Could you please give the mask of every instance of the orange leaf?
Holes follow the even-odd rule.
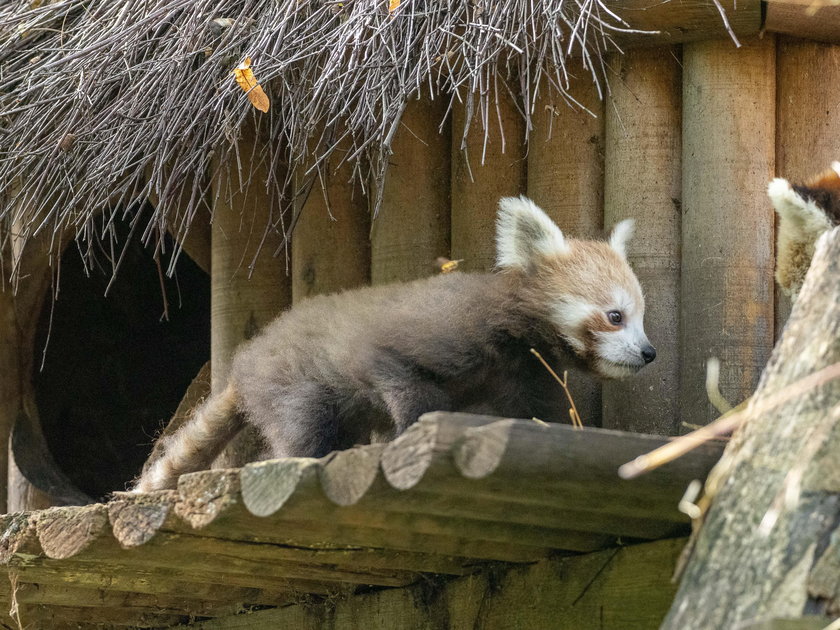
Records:
[[[401,0],[389,0],[389,13],[393,13],[400,5],[401,4]]]
[[[267,96],[257,80],[251,68],[251,61],[250,57],[246,57],[243,62],[232,71],[236,82],[246,94],[249,100],[254,107],[263,112],[267,112],[270,106],[270,102]]]

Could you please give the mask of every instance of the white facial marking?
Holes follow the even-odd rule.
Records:
[[[582,352],[586,349],[583,341],[577,337],[577,332],[586,319],[590,317],[596,309],[595,305],[581,299],[569,297],[555,303],[552,309],[552,319],[567,341],[576,351]]]

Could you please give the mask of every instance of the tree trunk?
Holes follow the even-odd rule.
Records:
[[[736,434],[710,478],[723,479],[701,531],[677,596],[664,625],[664,629],[735,628],[747,621],[754,622],[825,612],[836,615],[840,610],[840,462],[840,379],[804,390],[787,403],[751,414],[748,423]],[[840,361],[840,228],[836,228],[821,239],[805,283],[784,332],[763,375],[750,407],[756,410],[775,392]]]

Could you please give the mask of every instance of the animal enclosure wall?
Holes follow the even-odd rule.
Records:
[[[798,181],[825,168],[837,157],[834,141],[840,132],[837,98],[826,93],[840,76],[840,47],[771,34],[744,40],[740,49],[726,39],[631,51],[610,59],[610,92],[602,102],[584,71],[570,89],[579,107],[544,89],[533,113],[533,128],[528,130],[507,93],[487,112],[475,111],[466,138],[461,135],[465,111],[474,105],[466,93],[449,120],[439,100],[411,102],[398,130],[380,214],[373,222],[371,276],[374,282],[405,280],[435,272],[433,262],[437,256],[456,258],[464,270],[491,269],[495,204],[501,195],[529,194],[572,236],[597,237],[622,218],[635,217],[638,226],[628,254],[647,295],[647,333],[658,350],[657,360],[631,380],[598,384],[574,373],[570,384],[585,424],[670,435],[686,431],[686,425],[704,424],[716,415],[705,394],[705,363],[710,356],[722,359],[720,390],[733,405],[750,396],[787,315],[785,298],[775,295],[773,277],[774,215],[764,190],[775,173]],[[370,221],[363,207],[350,214],[344,199],[359,199],[343,175],[330,180],[330,197],[338,200],[337,221],[328,225],[349,237],[335,240],[328,231],[301,230],[293,238],[292,251],[306,251],[306,272],[329,290],[339,288],[346,266],[364,251],[359,235]],[[319,192],[313,191],[306,221],[324,221],[325,209]]]
[[[678,434],[717,415],[705,398],[705,361],[714,355],[722,360],[721,391],[733,405],[750,395],[790,307],[775,290],[772,276],[774,216],[764,190],[775,173],[798,181],[827,167],[834,158],[840,119],[831,87],[840,76],[840,46],[769,34],[762,37],[742,35],[740,49],[726,38],[615,52],[606,60],[609,89],[601,96],[581,63],[571,60],[569,97],[561,96],[543,80],[526,125],[516,79],[496,77],[484,87],[493,97],[485,109],[477,95],[461,91],[450,108],[448,94],[409,101],[395,133],[378,216],[371,216],[373,182],[354,179],[352,165],[339,163],[343,148],[340,144],[314,183],[303,164],[290,173],[288,164],[265,164],[251,171],[252,184],[245,195],[236,167],[231,178],[214,180],[206,194],[215,219],[208,230],[208,215],[196,219],[183,248],[204,269],[211,268],[213,382],[222,383],[233,348],[281,310],[308,296],[367,284],[407,280],[437,273],[436,258],[454,258],[465,272],[492,268],[495,209],[500,196],[525,193],[535,200],[573,237],[598,237],[623,218],[634,217],[638,225],[628,253],[647,295],[647,333],[658,350],[657,360],[631,380],[601,384],[576,372],[569,382],[583,420],[587,425],[663,434]],[[242,156],[268,143],[263,115],[256,111],[239,138]],[[7,396],[0,390],[3,417],[15,417],[17,406],[32,393],[16,391],[22,380],[14,377]],[[261,186],[269,170],[289,172],[289,188],[273,196]],[[266,225],[287,225],[297,225],[287,251],[279,238],[260,240]],[[33,356],[23,361],[16,355],[33,346],[28,338],[2,357],[24,373],[32,369]],[[29,284],[33,300],[43,300],[48,274]]]

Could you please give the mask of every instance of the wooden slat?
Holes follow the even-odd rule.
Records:
[[[295,226],[291,245],[292,283],[292,294],[294,302],[313,295],[329,293],[368,284],[370,277],[370,245],[369,241],[370,219],[368,201],[357,178],[353,178],[353,163],[336,166],[346,153],[340,145],[331,161],[321,167],[320,174],[296,173],[297,195],[313,176],[314,182],[302,208],[299,220]],[[323,143],[332,143],[332,138],[324,138]]]
[[[373,221],[371,231],[371,280],[373,284],[410,280],[431,275],[434,271],[435,258],[448,257],[450,248],[450,192],[449,188],[450,156],[449,122],[445,124],[441,133],[441,126],[446,119],[445,99],[425,100],[411,100],[407,105],[394,137],[387,175],[384,184],[382,204],[379,214]]]
[[[666,612],[676,587],[670,581],[671,569],[684,543],[679,539],[599,552],[583,556],[543,561],[531,566],[475,575],[436,585],[419,585],[405,589],[391,589],[357,596],[335,602],[329,610],[330,627],[339,630],[368,627],[447,628],[505,628],[574,630],[597,627],[604,630],[648,630],[656,627]],[[283,627],[305,630],[321,630],[327,609],[319,606],[292,606],[281,609],[229,617],[195,624],[200,630],[266,630]]]
[[[774,172],[775,98],[775,37],[767,36],[736,49],[727,41],[685,44],[683,53],[683,198],[681,296],[681,411],[684,422],[703,425],[719,414],[708,401],[705,385],[707,360],[714,355],[721,360],[720,392],[733,406],[751,395],[773,345],[773,212],[763,192]]]
[[[829,2],[815,2],[811,0],[767,0],[765,28],[768,31],[786,34],[802,38],[832,43],[840,43],[840,7]]]
[[[656,360],[633,378],[605,382],[603,388],[603,428],[673,436],[679,432],[679,327],[681,188],[681,82],[680,51],[676,46],[632,51],[613,56],[610,63],[619,76],[612,80],[606,109],[605,210],[605,223],[608,228],[625,218],[635,218],[635,233],[628,245],[629,260],[644,290],[646,305],[645,330],[657,352]]]
[[[451,255],[454,260],[462,260],[458,268],[468,271],[489,271],[495,263],[495,220],[498,200],[505,196],[514,196],[524,193],[526,187],[525,124],[523,116],[500,81],[495,99],[489,99],[486,112],[478,108],[479,100],[475,94],[464,95],[464,102],[455,103],[452,116],[452,176]],[[471,116],[471,124],[465,137],[463,131],[467,116]]]

